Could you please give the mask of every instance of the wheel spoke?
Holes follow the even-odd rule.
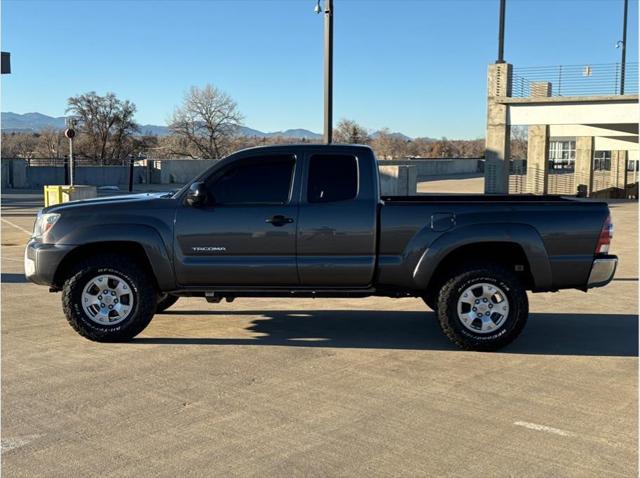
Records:
[[[482,322],[482,331],[485,332],[489,332],[493,330],[496,326],[496,325],[491,319],[489,316],[484,315],[481,320]]]
[[[461,297],[459,301],[462,303],[465,303],[471,305],[474,303],[475,297],[473,294],[469,293],[464,293]]]
[[[459,315],[461,319],[464,323],[469,323],[469,325],[472,321],[473,320],[471,315],[467,313],[462,313],[464,314],[459,314]]]
[[[131,294],[131,290],[128,287],[124,282],[125,281],[120,281],[115,288],[116,292],[119,297]]]

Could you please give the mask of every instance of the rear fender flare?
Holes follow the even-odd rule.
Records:
[[[424,290],[428,287],[434,273],[440,263],[451,253],[463,246],[475,244],[495,242],[512,243],[520,246],[523,250],[527,259],[534,282],[534,290],[550,290],[552,285],[552,273],[550,263],[544,243],[538,232],[532,226],[524,224],[495,223],[460,227],[440,236],[423,252],[413,272],[413,279],[417,289]]]

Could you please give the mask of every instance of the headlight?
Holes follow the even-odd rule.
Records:
[[[33,237],[36,238],[41,238],[52,228],[59,218],[61,214],[55,213],[44,213],[39,212],[34,226]]]

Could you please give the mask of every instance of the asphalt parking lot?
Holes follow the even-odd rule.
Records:
[[[63,318],[59,295],[24,281],[22,255],[40,199],[37,195],[8,193],[2,196],[2,467],[7,476],[565,476],[638,476],[638,225],[637,202],[611,203],[616,230],[612,249],[621,259],[613,284],[586,294],[578,291],[530,295],[532,316],[521,338],[499,353],[462,352],[452,346],[440,331],[433,315],[419,299],[239,299],[232,303],[208,304],[203,299],[182,299],[166,314],[158,315],[140,337],[128,344],[95,344],[76,335]]]

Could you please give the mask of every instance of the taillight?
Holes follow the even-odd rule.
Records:
[[[613,225],[611,221],[611,217],[612,216],[608,215],[604,223],[601,231],[599,237],[595,252],[597,254],[608,254],[609,250],[610,243],[613,236]]]

